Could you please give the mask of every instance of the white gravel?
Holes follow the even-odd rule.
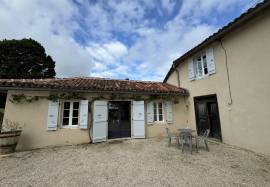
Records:
[[[196,153],[191,154],[187,152],[183,153],[174,146],[168,147],[165,139],[149,139],[145,140],[133,140],[117,141],[109,143],[91,144],[50,148],[16,153],[10,157],[4,157],[0,158],[0,186],[96,186],[270,186],[270,158],[237,148],[218,143],[210,143],[210,153],[203,150]]]

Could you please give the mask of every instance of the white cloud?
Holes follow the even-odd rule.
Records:
[[[118,41],[116,42],[112,42],[104,44],[104,48],[106,48],[106,49],[110,54],[116,58],[122,57],[123,55],[127,54],[128,51],[126,46],[122,43]]]
[[[106,64],[111,64],[115,63],[122,57],[127,54],[128,50],[126,46],[120,42],[118,41],[114,42],[111,42],[103,44],[99,44],[95,43],[89,44],[86,48],[92,58],[93,61],[102,62]]]
[[[158,3],[151,0],[136,0],[132,1],[122,0],[113,0],[109,1],[103,0],[98,1],[78,0],[74,1],[58,0],[29,0],[25,1],[17,0],[0,0],[0,39],[11,39],[32,38],[40,42],[45,48],[47,53],[52,56],[56,63],[57,76],[103,76],[107,77],[158,80],[162,80],[171,65],[172,61],[200,42],[218,28],[210,20],[218,20],[219,17],[214,14],[225,16],[227,12],[246,5],[248,0],[228,0],[224,1],[216,0],[184,0],[180,2],[173,0],[162,0]],[[83,44],[77,41],[80,40],[84,40]],[[153,12],[158,12],[156,16]],[[176,6],[178,3],[182,6]],[[163,19],[167,15],[171,15]],[[78,6],[74,4],[81,4]]]
[[[85,75],[89,75],[92,64],[91,65],[90,57],[86,49],[75,42],[72,36],[78,26],[76,22],[71,20],[74,15],[78,14],[78,11],[74,5],[68,1],[61,0],[57,1],[52,0],[42,1],[29,0],[27,1],[2,0],[0,3],[0,23],[1,27],[0,34],[0,39],[17,39],[28,38],[30,37],[40,42],[45,47],[47,54],[51,55],[56,62],[56,66],[57,76],[66,76]]]

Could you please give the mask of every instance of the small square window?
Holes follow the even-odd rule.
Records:
[[[78,125],[79,121],[79,111],[80,103],[76,101],[77,102],[73,102],[72,101],[68,102],[64,102],[63,105],[62,121],[62,125],[66,127],[72,127]]]
[[[162,122],[163,120],[163,103],[161,102],[154,102],[153,105],[153,113],[154,121],[157,122]]]

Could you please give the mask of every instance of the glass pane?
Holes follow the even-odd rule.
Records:
[[[78,118],[73,118],[72,121],[72,125],[78,125]]]
[[[153,110],[154,114],[154,121],[157,121],[157,110],[155,106],[154,108],[154,112]],[[154,107],[156,104],[157,103],[154,103]]]
[[[162,115],[163,113],[162,108],[159,108],[159,115]]]
[[[77,110],[73,110],[73,117],[78,117],[78,115],[79,111]]]
[[[79,102],[74,102],[73,105],[73,109],[79,109]]]
[[[204,55],[203,58],[204,74],[207,75],[208,74],[208,70],[207,66],[206,55]]]
[[[71,111],[67,110],[64,110],[63,118],[64,117],[69,117],[69,112]]]
[[[154,115],[154,121],[157,121],[157,115]]]
[[[159,121],[163,121],[163,115],[160,114],[159,117]]]
[[[198,76],[201,77],[203,72],[202,65],[201,58],[198,58],[197,61],[198,65],[197,63],[198,67],[197,65],[198,69]]]
[[[70,124],[69,123],[69,118],[63,118],[63,124],[62,122],[63,126]]]
[[[195,75],[198,76],[198,72],[197,63],[196,59],[193,59],[193,66],[195,71]]]
[[[162,109],[162,102],[160,102],[159,105],[159,109]]]
[[[157,105],[154,101],[153,106],[155,110],[157,107]]]
[[[64,102],[64,109],[70,109],[70,102]]]

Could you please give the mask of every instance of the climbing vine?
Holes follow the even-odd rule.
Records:
[[[76,99],[77,100],[82,100],[87,98],[83,97],[80,93],[74,92],[72,93],[66,93],[52,94],[48,96],[29,96],[22,94],[15,94],[11,95],[10,102],[17,104],[22,103],[31,103],[37,101],[41,99],[45,99],[53,101],[62,100],[72,100]],[[99,100],[118,100],[116,99],[123,100],[136,100],[134,101],[144,100],[149,101],[154,100],[158,100],[158,99],[167,101],[171,100],[175,102],[173,103],[178,103],[179,96],[167,95],[154,95],[144,96],[136,94],[131,94],[133,95],[127,94],[117,94],[114,93],[110,94],[102,95],[95,97],[91,97],[92,101]]]
[[[77,93],[73,92],[75,93],[66,93],[54,94],[47,96],[29,96],[22,94],[15,94],[11,95],[10,102],[17,104],[22,103],[31,103],[37,101],[41,99],[45,99],[53,101],[56,101],[61,99],[65,100],[80,99],[85,99],[81,94]]]

